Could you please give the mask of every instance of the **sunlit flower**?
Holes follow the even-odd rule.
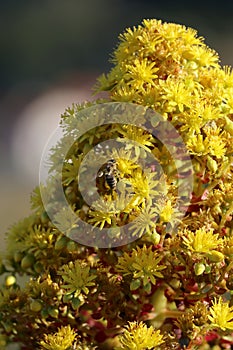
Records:
[[[193,46],[192,48],[193,60],[197,62],[199,66],[205,66],[209,67],[213,66],[214,67],[218,67],[219,65],[219,58],[217,52],[209,48],[201,46]]]
[[[136,59],[133,63],[133,64],[126,66],[127,72],[125,75],[125,79],[126,79],[128,85],[137,88],[135,89],[140,89],[144,87],[146,84],[153,85],[155,79],[158,77],[156,73],[158,70],[157,66],[156,68],[154,62],[150,62],[146,60],[142,60]]]
[[[224,156],[226,152],[226,143],[224,139],[221,135],[213,134],[208,134],[205,140],[206,148],[211,156],[215,156],[216,158],[220,158]]]
[[[123,85],[118,87],[116,92],[113,92],[112,99],[115,100],[123,102],[136,102],[140,98],[135,88],[127,85]]]
[[[132,231],[133,236],[141,237],[146,233],[152,234],[155,232],[156,222],[156,221],[158,217],[158,209],[150,207],[149,205],[145,207],[145,208],[141,210],[140,214],[132,223],[130,227],[130,231],[131,229]]]
[[[129,182],[132,186],[134,190],[135,194],[135,198],[138,197],[141,199],[152,198],[160,193],[158,189],[159,185],[159,181],[155,178],[155,174],[147,172],[144,172],[139,169],[139,170],[135,171],[131,179],[129,179]]]
[[[174,211],[171,200],[168,200],[164,207],[162,209],[159,215],[160,215],[160,220],[164,222],[170,222],[172,217],[172,215],[174,212]]]
[[[142,322],[139,323],[135,322],[129,322],[129,324],[124,328],[126,328],[123,334],[119,336],[119,340],[122,346],[114,348],[117,350],[121,349],[128,350],[141,350],[154,349],[158,346],[164,342],[163,335],[161,335],[159,330],[155,330],[152,326],[148,327]]]
[[[92,206],[91,210],[89,210],[88,214],[90,218],[89,217],[88,222],[94,226],[94,227],[99,226],[101,230],[102,229],[107,225],[111,226],[114,221],[114,219],[119,211],[117,212],[115,206],[114,208],[114,204],[109,201],[105,201],[101,198],[93,203],[92,202]]]
[[[62,277],[64,283],[62,287],[67,290],[68,295],[69,294],[74,293],[75,297],[82,293],[87,294],[89,293],[89,287],[90,287],[96,284],[92,281],[96,278],[96,275],[90,273],[90,266],[88,266],[84,263],[79,261],[79,260],[74,261],[76,262],[69,262],[69,264],[63,265],[60,270],[59,273]]]
[[[205,145],[203,135],[202,136],[199,132],[198,134],[195,134],[191,135],[187,141],[187,145],[191,153],[198,155],[205,154],[207,154],[207,150]]]
[[[87,221],[92,224],[94,224],[94,227],[99,226],[101,230],[102,229],[103,229],[106,224],[110,225],[111,226],[114,214],[113,212],[107,212],[91,210],[89,213],[89,214],[91,218]]]
[[[204,228],[200,228],[202,229],[199,229],[194,232],[187,230],[185,232],[185,236],[183,236],[183,240],[185,245],[192,251],[202,253],[211,253],[211,251],[222,246],[223,245],[223,241],[219,236],[218,234],[214,234],[212,230],[208,230]]]
[[[187,85],[185,85],[185,83],[181,81],[174,81],[174,79],[169,79],[169,78],[165,81],[160,83],[163,92],[162,99],[166,101],[167,106],[166,107],[167,112],[170,112],[178,110],[177,109],[181,112],[183,112],[185,107],[191,107],[192,94],[193,90],[189,89]]]
[[[220,297],[217,301],[216,297],[213,302],[213,306],[210,309],[210,314],[208,317],[211,322],[211,326],[219,328],[224,331],[227,329],[233,330],[233,306],[229,307],[229,303],[228,302],[224,302],[222,298]]]
[[[71,329],[70,325],[62,327],[55,333],[46,335],[45,333],[44,340],[40,341],[41,349],[54,350],[66,350],[72,347],[77,336],[77,335],[73,329]]]
[[[233,237],[225,237],[224,240],[223,249],[223,253],[231,258],[233,257]]]
[[[137,249],[133,249],[132,253],[128,253],[126,252],[118,259],[117,270],[124,275],[132,275],[134,279],[138,279],[142,280],[143,286],[147,285],[150,281],[154,285],[156,282],[156,278],[163,278],[162,272],[159,272],[167,267],[163,265],[160,265],[160,261],[162,260],[163,256],[159,256],[158,252],[152,251],[152,247],[146,247],[144,244],[143,248],[137,247]]]
[[[139,147],[139,145],[147,151],[151,151],[150,147],[153,147],[153,136],[144,130],[133,125],[124,125],[119,128],[119,133],[123,136],[123,140],[122,138],[118,138],[118,141],[123,142],[126,144],[126,148],[127,150],[131,148]],[[127,142],[128,139],[136,143],[133,143]]]
[[[120,148],[119,150],[113,149],[113,151],[111,153],[112,158],[116,159],[117,165],[117,169],[119,170],[121,177],[128,176],[126,175],[131,175],[133,171],[139,167],[139,166],[137,163],[137,161],[138,157],[132,153],[132,150],[127,150],[124,148]]]
[[[220,135],[218,135],[219,130],[214,131],[216,132],[208,132],[206,136],[205,137],[201,134],[200,133],[196,135],[189,136],[189,138],[187,141],[187,145],[191,152],[192,153],[199,155],[204,154],[202,155],[206,155],[208,154],[217,158],[220,158],[224,156],[226,152],[226,142],[224,138]]]

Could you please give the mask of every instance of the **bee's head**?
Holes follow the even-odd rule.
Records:
[[[110,161],[109,159],[107,163],[112,164],[116,164],[116,160],[114,159],[110,159]]]

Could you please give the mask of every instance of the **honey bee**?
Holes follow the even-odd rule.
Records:
[[[115,159],[111,159],[104,163],[101,167],[98,172],[97,174],[96,181],[96,185],[100,193],[103,192],[108,192],[112,193],[116,188],[117,183],[119,180],[119,176],[117,168],[117,164]]]

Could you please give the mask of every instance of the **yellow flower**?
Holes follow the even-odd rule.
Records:
[[[133,29],[129,28],[126,29],[124,33],[119,35],[120,43],[118,47],[112,60],[114,63],[117,62],[128,61],[130,57],[134,56],[135,52],[139,51],[141,44],[139,39],[143,33],[143,32],[142,28],[136,28],[134,25]]]
[[[62,327],[55,333],[53,334],[44,335],[44,340],[40,341],[41,349],[54,350],[66,350],[70,348],[72,348],[74,341],[77,335],[76,335],[75,331],[71,329],[70,325]]]
[[[172,215],[174,211],[174,209],[173,209],[171,200],[168,200],[166,204],[162,210],[161,209],[160,216],[160,221],[166,222],[170,222],[172,217]]]
[[[74,293],[75,297],[76,297],[82,293],[88,294],[89,292],[89,288],[87,288],[96,284],[92,281],[96,278],[96,275],[90,273],[90,267],[85,264],[86,263],[80,262],[78,259],[74,262],[70,261],[69,264],[63,265],[60,270],[59,273],[62,277],[64,283],[62,287],[67,290],[67,294],[71,294]]]
[[[152,208],[149,204],[149,206],[147,206],[143,209],[142,210],[139,216],[133,222],[129,228],[133,231],[132,235],[134,236],[141,237],[146,233],[148,233],[152,234],[155,232],[156,220],[158,216],[158,211],[156,208]]]
[[[100,199],[92,203],[92,207],[89,211],[88,214],[90,218],[88,219],[88,223],[93,224],[94,224],[94,227],[99,226],[101,230],[102,229],[107,225],[111,226],[115,218],[119,211],[117,212],[115,206],[114,208],[114,203],[109,202],[111,201],[106,201],[101,198]]]
[[[228,256],[232,259],[233,255],[233,237],[224,237],[224,242],[223,253]]]
[[[139,95],[136,90],[136,89],[130,86],[126,85],[122,85],[118,87],[117,86],[117,90],[113,92],[112,99],[115,100],[122,102],[134,102],[138,101],[139,97]]]
[[[128,275],[132,274],[134,279],[142,280],[143,286],[145,286],[149,283],[156,284],[156,278],[163,278],[162,272],[159,272],[167,267],[159,264],[163,257],[159,255],[156,251],[152,251],[152,247],[147,247],[144,244],[143,248],[137,247],[137,249],[133,249],[132,253],[124,253],[124,255],[118,258],[117,270],[124,275]]]
[[[215,156],[216,158],[220,158],[224,156],[226,152],[226,143],[223,136],[222,135],[218,135],[217,131],[216,133],[215,134],[211,133],[208,133],[206,138],[205,140],[206,148],[211,156]],[[217,130],[219,133],[219,129]]]
[[[152,326],[148,327],[142,322],[139,323],[135,322],[129,322],[129,324],[124,328],[126,328],[123,334],[119,336],[119,340],[122,346],[118,347],[115,347],[115,350],[121,350],[119,349],[130,350],[147,350],[155,348],[164,342],[163,335],[161,335],[159,330],[155,330]]]
[[[94,227],[99,226],[100,226],[101,231],[107,223],[110,227],[112,223],[112,221],[114,214],[113,212],[107,212],[97,211],[91,210],[89,213],[90,217],[91,216],[93,217],[89,219],[88,222],[92,224],[93,223],[94,223]]]
[[[180,81],[174,81],[174,78],[169,78],[165,81],[160,82],[160,83],[162,90],[163,96],[162,94],[162,99],[166,101],[167,108],[166,106],[167,113],[168,112],[176,111],[177,109],[181,112],[183,112],[185,107],[191,107],[192,93],[193,89],[189,89],[187,85],[184,82]]]
[[[128,147],[130,148],[134,147],[132,148],[138,147],[137,143],[141,145],[139,146],[143,148],[147,151],[151,152],[150,146],[151,147],[153,147],[153,136],[144,130],[133,125],[123,125],[118,129],[119,133],[124,137],[122,138],[118,138],[117,140],[126,144],[126,148],[128,151]],[[134,141],[137,144],[131,143],[127,144],[127,139]],[[136,155],[138,156],[137,151],[135,150]]]
[[[199,132],[198,134],[195,134],[189,137],[187,141],[187,145],[191,153],[198,155],[205,154],[207,153],[207,150],[205,146],[203,135],[202,136]]]
[[[141,61],[139,59],[135,59],[135,61],[131,64],[127,66],[126,67],[127,73],[125,74],[125,78],[127,82],[128,85],[134,88],[139,89],[145,88],[148,83],[150,86],[154,84],[154,80],[158,77],[156,73],[158,70],[157,66],[156,68],[155,66],[155,62],[149,62],[145,59]]]
[[[112,158],[116,159],[118,169],[122,177],[129,175],[132,175],[132,172],[136,169],[140,167],[138,166],[140,165],[136,164],[137,157],[134,157],[134,159],[130,159],[131,151],[125,151],[124,149],[123,153],[120,149],[119,156],[117,153],[113,152],[113,156]]]
[[[159,194],[159,184],[158,180],[155,179],[155,174],[141,171],[141,169],[138,169],[138,170],[134,172],[133,177],[128,181],[133,187],[135,194],[135,204],[137,201],[138,198],[139,202],[146,199],[151,198]],[[164,190],[166,189],[161,189]]]
[[[217,158],[221,158],[225,155],[226,151],[226,144],[224,140],[221,136],[210,136],[208,142],[209,153],[211,156],[215,156]]]
[[[213,306],[210,309],[210,314],[208,317],[211,322],[212,327],[217,327],[223,330],[224,331],[227,329],[233,330],[233,306],[231,307],[230,308],[228,303],[223,301],[221,297],[217,300],[218,299],[214,298]]]
[[[223,241],[219,236],[218,234],[214,234],[212,230],[207,230],[204,228],[200,228],[202,229],[199,229],[194,232],[187,230],[185,231],[186,235],[187,236],[183,236],[183,240],[185,245],[192,251],[202,253],[211,253],[214,249],[222,246],[223,245]]]
[[[216,67],[220,66],[219,65],[219,58],[217,52],[207,47],[199,46],[193,46],[192,51],[193,56],[193,60],[197,62],[199,66]]]
[[[206,155],[208,154],[217,158],[221,158],[225,155],[226,151],[226,144],[225,140],[223,136],[218,134],[219,133],[219,129],[214,130],[216,131],[208,132],[206,130],[206,137],[205,137],[201,134],[194,135],[190,136],[187,142],[187,145],[191,152],[191,153],[199,155]]]

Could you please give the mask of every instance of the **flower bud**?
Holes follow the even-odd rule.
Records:
[[[44,270],[43,265],[42,266],[41,262],[36,262],[34,266],[34,271],[39,274]]]
[[[42,303],[41,302],[37,300],[33,300],[30,304],[30,310],[36,312],[37,312],[41,311],[42,307]]]
[[[16,282],[16,280],[15,276],[9,275],[11,276],[7,276],[5,280],[5,283],[6,287],[9,287],[15,284]]]
[[[220,262],[224,260],[224,254],[218,251],[214,250],[212,250],[211,253],[208,254],[208,258],[209,258],[211,262],[216,262],[214,263]]]
[[[64,236],[60,238],[56,241],[55,246],[55,250],[61,250],[65,248],[66,248],[67,242],[67,238]]]
[[[67,250],[70,251],[76,251],[77,250],[77,246],[76,242],[75,242],[71,240],[71,242],[70,240],[67,244]]]
[[[198,275],[202,275],[205,270],[205,265],[202,263],[196,263],[194,267],[195,275],[200,276]]]
[[[214,173],[216,172],[218,168],[218,164],[217,163],[214,159],[209,156],[207,158],[207,166],[210,171]]]
[[[25,255],[21,262],[21,267],[24,269],[28,269],[26,268],[32,267],[35,261],[34,256],[32,254],[28,254],[26,255]]]
[[[14,261],[17,263],[19,263],[22,259],[24,255],[22,252],[16,251],[14,254]]]
[[[229,132],[232,137],[233,135],[233,121],[232,121],[227,117],[223,118],[225,119],[225,124],[224,129],[228,132]]]
[[[56,308],[50,308],[48,311],[48,313],[51,317],[56,318],[57,318],[59,314],[59,310]]]

